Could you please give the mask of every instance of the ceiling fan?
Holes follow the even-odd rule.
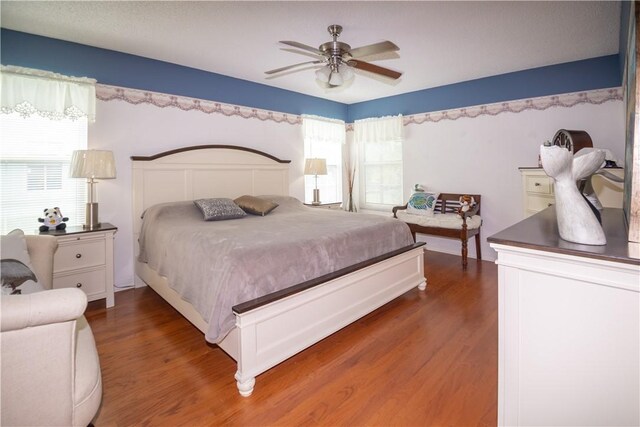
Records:
[[[359,58],[377,54],[398,51],[400,47],[389,41],[385,41],[355,48],[345,43],[337,41],[343,28],[339,25],[330,25],[327,29],[334,40],[322,44],[317,48],[294,41],[280,41],[280,43],[306,51],[297,53],[308,55],[307,51],[316,56],[315,60],[296,64],[267,71],[266,74],[275,74],[307,64],[326,64],[316,71],[316,78],[331,88],[341,86],[344,82],[353,78],[353,68],[366,71],[393,79],[398,79],[402,73],[363,61]]]

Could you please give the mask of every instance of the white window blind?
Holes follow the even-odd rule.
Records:
[[[354,141],[360,145],[360,207],[366,209],[386,210],[393,206],[402,204],[402,176],[403,172],[402,159],[402,153],[403,129],[402,116],[357,120],[354,124]]]
[[[326,159],[327,169],[327,175],[318,175],[318,188],[320,192],[320,199],[322,203],[342,202],[342,185],[343,181],[342,160],[342,155],[346,129],[343,121],[327,119],[319,117],[303,115],[304,158],[321,158]],[[313,199],[313,190],[315,186],[315,176],[305,176],[305,203],[311,203]]]
[[[41,224],[36,220],[42,217],[44,208],[59,207],[63,215],[69,217],[68,225],[79,225],[83,223],[86,198],[86,180],[68,177],[72,150],[87,149],[87,117],[81,117],[74,120],[70,119],[53,120],[36,115],[22,117],[18,112],[8,114],[0,114],[1,143],[0,148],[0,199],[1,233],[4,234],[18,227],[26,231],[36,230]]]

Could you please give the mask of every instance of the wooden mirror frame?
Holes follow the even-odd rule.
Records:
[[[625,173],[623,210],[628,229],[628,240],[632,242],[640,242],[640,103],[640,95],[637,91],[640,89],[638,69],[638,59],[640,52],[640,2],[636,1],[630,4],[628,40],[625,65],[624,84],[626,111]]]

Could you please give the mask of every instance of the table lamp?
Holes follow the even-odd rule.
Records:
[[[319,175],[327,175],[326,159],[315,158],[305,159],[305,164],[304,175],[315,175],[315,188],[313,191],[313,200],[312,204],[317,205],[321,204],[319,196],[319,191],[317,181]]]
[[[112,151],[104,150],[77,150],[73,152],[71,163],[71,177],[76,178],[86,178],[88,186],[89,199],[86,205],[86,218],[83,227],[87,229],[99,228],[100,224],[98,218],[98,204],[95,199],[95,179],[112,179],[116,177],[115,161]]]

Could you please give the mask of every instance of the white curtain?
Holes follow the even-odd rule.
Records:
[[[23,117],[28,117],[36,114],[47,118],[54,119],[86,117],[90,123],[95,121],[95,79],[68,77],[56,73],[13,66],[1,66],[0,71],[1,78],[0,85],[0,98],[1,112],[7,114],[17,112]]]
[[[310,115],[302,115],[303,120],[302,125],[303,138],[321,142],[324,141],[334,142],[344,144],[346,139],[345,128],[345,122],[341,120],[331,119]]]
[[[302,115],[302,130],[304,141],[304,152],[305,158],[326,158],[327,170],[327,175],[318,176],[318,188],[320,192],[320,198],[322,203],[343,202],[343,148],[346,138],[346,130],[344,121],[308,115]],[[313,198],[313,190],[315,186],[315,176],[305,176],[305,202],[311,202]]]
[[[59,207],[64,216],[69,217],[68,225],[78,225],[84,222],[84,210],[86,198],[86,180],[70,178],[69,170],[72,151],[87,148],[88,122],[95,120],[95,80],[86,78],[72,78],[49,72],[3,65],[0,69],[0,127],[2,131],[0,148],[0,234],[16,228],[32,231],[38,228],[37,218],[41,217],[45,208]]]
[[[387,116],[379,118],[370,118],[354,121],[354,141],[359,144],[365,142],[381,142],[398,140],[401,141],[403,137],[403,119],[401,114],[397,116]]]
[[[354,142],[358,149],[359,155],[359,191],[360,207],[366,209],[387,210],[393,206],[402,204],[402,157],[403,123],[402,115],[377,118],[372,118],[354,121]]]

